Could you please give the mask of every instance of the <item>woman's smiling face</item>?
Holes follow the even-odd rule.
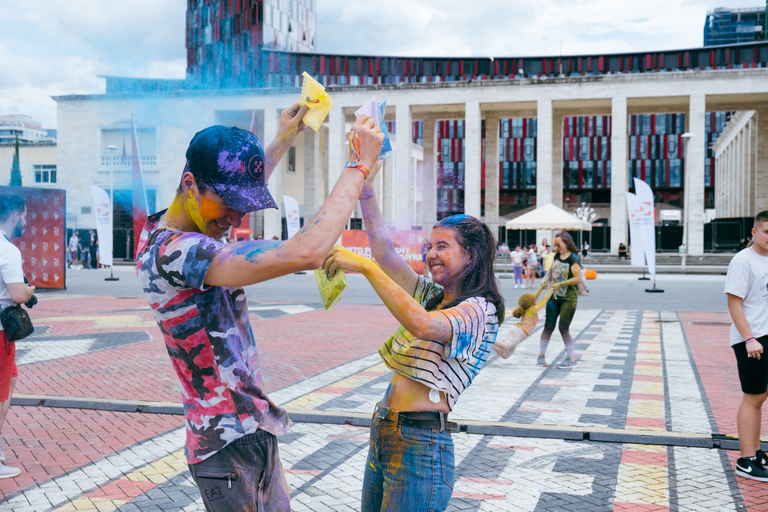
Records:
[[[454,230],[449,228],[435,228],[431,234],[426,260],[434,282],[442,286],[448,286],[456,280],[464,269],[469,263],[470,258],[456,238]]]

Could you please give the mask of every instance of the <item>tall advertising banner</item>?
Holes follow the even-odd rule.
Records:
[[[291,196],[283,195],[283,203],[286,217],[287,233],[287,238],[292,238],[300,229],[300,221],[299,206],[297,200]]]
[[[423,275],[424,265],[422,258],[421,249],[424,241],[427,235],[427,231],[389,231],[391,236],[396,250],[414,271]],[[345,230],[342,234],[342,246],[355,253],[368,259],[373,259],[367,236],[366,231],[362,230]]]
[[[94,208],[95,222],[99,244],[99,260],[102,265],[109,266],[113,266],[113,230],[109,196],[105,190],[95,185],[91,185]]]
[[[133,204],[132,209],[133,223],[134,257],[138,254],[139,246],[139,239],[148,215],[148,204],[139,157],[138,148],[138,137],[134,118],[131,116],[132,130],[132,152],[131,156],[132,170],[132,188]]]
[[[640,221],[638,200],[635,194],[628,192],[626,194],[629,219],[629,224],[631,248],[631,266],[645,267],[643,232]]]
[[[44,189],[29,187],[0,187],[0,194],[17,194],[25,199],[27,210],[27,225],[22,235],[17,238],[11,238],[11,242],[18,247],[22,255],[24,273],[31,285],[39,288],[62,289],[66,287],[66,253],[66,227],[65,223],[66,197],[64,190]]]
[[[655,266],[655,258],[656,250],[655,239],[654,198],[652,190],[645,181],[634,178],[635,189],[637,198],[639,212],[638,213],[642,234],[644,252],[648,267],[649,274],[655,275],[656,271]]]

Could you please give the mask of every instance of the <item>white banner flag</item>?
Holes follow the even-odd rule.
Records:
[[[109,266],[113,266],[113,237],[111,212],[109,196],[105,190],[95,185],[91,185],[94,205],[94,210],[98,240],[99,240],[99,260],[102,265]]]
[[[648,268],[649,274],[655,275],[656,271],[655,266],[655,258],[656,250],[655,237],[654,200],[653,192],[649,185],[644,181],[634,178],[635,189],[637,198],[644,250]]]
[[[292,196],[283,195],[283,204],[286,217],[287,233],[288,238],[292,238],[300,229],[300,220],[299,207],[297,201]]]
[[[643,236],[640,221],[638,199],[634,193],[626,192],[629,220],[631,259],[631,266],[645,267],[644,249],[645,245],[643,241]]]

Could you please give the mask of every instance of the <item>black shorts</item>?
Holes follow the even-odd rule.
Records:
[[[745,342],[738,343],[732,347],[736,356],[739,376],[742,391],[747,394],[762,394],[768,391],[768,334],[756,339],[763,345],[764,349],[760,359],[748,357],[748,354]]]

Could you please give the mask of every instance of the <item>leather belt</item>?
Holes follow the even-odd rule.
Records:
[[[436,429],[442,431],[446,431],[459,432],[458,424],[447,420],[447,414],[441,411],[395,411],[383,406],[380,403],[376,405],[372,420],[389,421],[401,425],[418,428]]]

